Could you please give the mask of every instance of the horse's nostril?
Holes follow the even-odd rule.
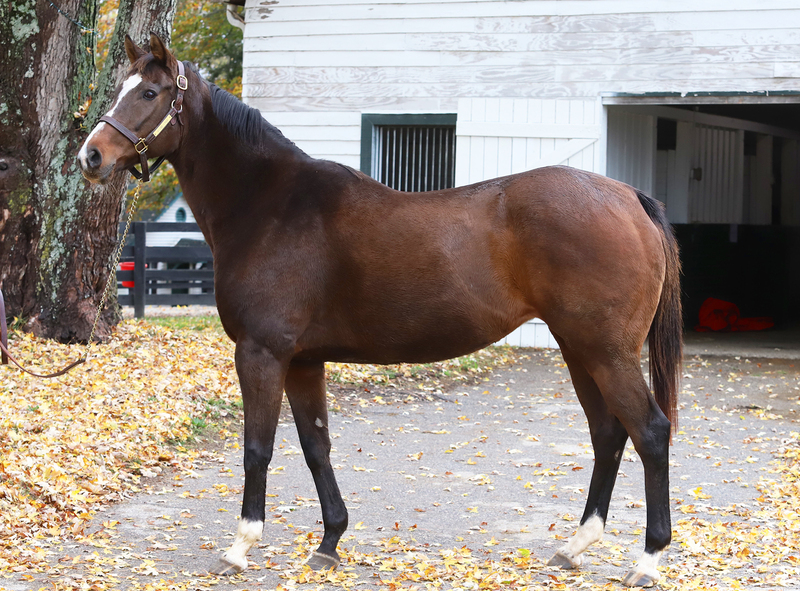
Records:
[[[91,148],[87,154],[87,162],[90,168],[98,168],[102,163],[102,156],[100,152],[97,148]]]

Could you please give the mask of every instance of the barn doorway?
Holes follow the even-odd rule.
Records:
[[[684,272],[684,321],[688,332],[698,323],[698,311],[709,296],[737,304],[743,317],[771,317],[784,336],[779,340],[800,345],[800,95],[769,96],[765,93],[757,96],[638,96],[608,97],[605,101],[607,120],[607,142],[606,159],[607,175],[647,191],[665,203],[681,247]]]

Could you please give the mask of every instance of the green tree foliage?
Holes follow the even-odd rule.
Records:
[[[204,76],[210,81],[237,96],[241,97],[243,31],[229,24],[225,14],[227,5],[205,0],[178,0],[173,30],[172,50],[180,59],[189,60],[197,64]]]

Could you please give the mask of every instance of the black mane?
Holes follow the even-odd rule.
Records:
[[[227,91],[208,81],[203,78],[194,64],[187,63],[188,67],[208,85],[211,96],[213,112],[216,117],[234,137],[244,142],[252,144],[259,144],[268,138],[272,141],[278,141],[283,144],[294,147],[294,143],[287,139],[280,130],[268,122],[257,109],[248,106]]]

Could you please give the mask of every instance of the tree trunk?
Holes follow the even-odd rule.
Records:
[[[130,179],[127,172],[118,173],[107,186],[94,186],[83,180],[76,158],[79,147],[96,122],[109,108],[113,90],[125,72],[127,62],[123,46],[125,32],[141,45],[152,30],[168,40],[175,7],[175,0],[121,0],[116,25],[104,71],[97,75],[94,67],[96,0],[0,0],[0,283],[10,316],[22,319],[25,329],[39,336],[66,341],[88,339],[98,302],[110,273],[110,261],[117,242],[117,228],[126,187]],[[121,317],[114,296],[98,323],[97,337],[106,336]]]

